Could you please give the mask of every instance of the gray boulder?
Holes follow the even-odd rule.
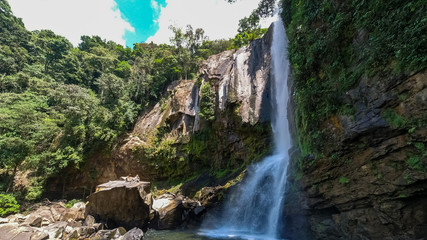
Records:
[[[88,202],[86,215],[91,215],[100,220],[107,222],[108,227],[121,226],[128,227],[126,228],[138,227],[142,228],[148,224],[150,217],[151,202],[150,187],[150,183],[144,182],[110,181],[110,182],[97,186],[99,190],[88,197]]]
[[[144,234],[142,230],[138,228],[134,228],[125,233],[123,236],[118,239],[120,240],[142,240]]]

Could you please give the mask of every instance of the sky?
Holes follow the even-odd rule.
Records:
[[[210,40],[233,37],[237,33],[238,21],[244,17],[249,16],[253,9],[257,7],[259,0],[238,0],[231,5],[225,0],[9,0],[13,13],[22,19],[27,29],[34,30],[49,29],[60,35],[65,36],[76,47],[80,41],[80,35],[97,35],[106,40],[112,40],[120,44],[132,47],[134,43],[145,42],[168,43],[173,31],[169,30],[170,25],[185,28],[189,23],[194,28],[203,28]],[[263,26],[268,27],[268,20]]]

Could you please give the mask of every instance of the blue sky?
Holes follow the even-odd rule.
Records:
[[[238,21],[252,12],[257,6],[260,0],[238,0],[231,5],[225,0],[8,0],[15,15],[22,18],[27,29],[31,30],[49,29],[69,39],[73,45],[77,46],[82,35],[97,35],[104,39],[132,47],[134,43],[143,42],[168,43],[172,33],[168,26],[172,25],[183,28],[189,24],[196,28],[203,28],[209,39],[231,38],[237,33]],[[264,27],[268,27],[269,19],[264,23]]]
[[[166,0],[148,1],[150,0],[115,0],[117,7],[120,11],[123,19],[130,23],[130,25],[134,27],[135,30],[133,31],[126,30],[124,37],[127,46],[131,46],[137,42],[144,42],[150,37],[154,35],[159,29],[159,25],[157,21],[160,15],[160,7],[166,7]]]

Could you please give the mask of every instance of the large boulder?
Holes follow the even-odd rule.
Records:
[[[173,229],[178,227],[184,224],[196,219],[201,216],[205,209],[198,201],[187,198],[181,195],[177,196],[173,194],[168,193],[160,196],[153,200],[153,210],[156,211],[156,217],[152,223],[151,227],[161,230],[168,229]],[[198,222],[201,219],[197,219]]]
[[[18,223],[8,223],[0,225],[0,239],[4,239],[29,240],[44,240],[49,238],[48,234],[43,232],[38,229],[31,227],[25,226],[21,226],[20,227]]]
[[[90,214],[99,220],[107,223],[108,227],[114,227],[123,226],[127,228],[139,227],[140,228],[145,228],[149,222],[151,205],[151,195],[149,194],[150,188],[150,183],[144,182],[110,181],[110,182],[97,186],[98,191],[92,194],[88,198],[88,202],[86,214]]]
[[[127,232],[122,236],[118,239],[121,240],[142,240],[144,234],[142,230],[138,228],[133,228]]]
[[[174,196],[170,194],[166,194],[154,200],[153,205],[153,209],[157,211],[158,215],[157,228],[161,230],[164,229],[172,229],[177,227],[182,224],[183,208],[182,199]]]

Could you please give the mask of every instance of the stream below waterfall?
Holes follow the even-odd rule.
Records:
[[[167,230],[149,230],[144,236],[143,240],[268,240],[268,238],[264,238],[261,236],[244,236],[246,235],[240,236],[232,235],[219,237],[217,236],[206,236],[197,231],[193,231]]]
[[[200,235],[196,232],[194,231],[190,231],[168,230],[149,230],[144,236],[144,240],[215,240],[213,239],[218,240],[218,238],[212,238],[205,236]],[[230,240],[230,238],[227,238],[227,240]]]

